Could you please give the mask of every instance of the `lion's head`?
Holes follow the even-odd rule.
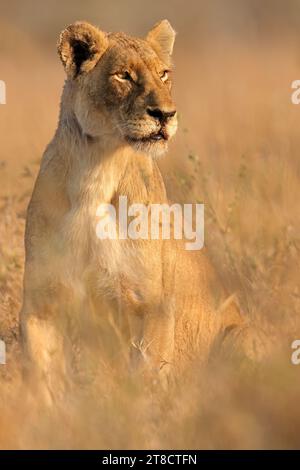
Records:
[[[67,75],[67,85],[71,91],[70,95],[72,99],[68,101],[83,133],[94,138],[109,134],[120,145],[128,144],[153,155],[159,155],[167,149],[168,140],[175,134],[177,126],[176,109],[171,97],[171,58],[175,37],[175,33],[167,20],[163,20],[150,31],[145,39],[133,38],[122,33],[105,33],[85,22],[77,22],[69,26],[61,33],[58,45],[58,51]]]

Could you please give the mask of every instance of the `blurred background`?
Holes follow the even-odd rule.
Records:
[[[110,401],[99,404],[92,423],[81,401],[71,415],[60,417],[64,432],[51,434],[52,418],[47,417],[41,434],[31,431],[41,427],[37,412],[32,424],[27,418],[27,407],[22,403],[17,412],[26,430],[26,437],[21,436],[14,412],[15,405],[5,405],[0,414],[0,447],[60,446],[160,447],[194,448],[299,447],[300,411],[294,408],[295,398],[300,391],[300,369],[290,364],[291,342],[300,337],[300,295],[299,276],[300,222],[299,200],[300,194],[300,107],[291,103],[291,83],[300,77],[300,0],[191,0],[153,1],[135,0],[111,1],[100,0],[74,1],[0,0],[0,79],[6,82],[6,105],[0,105],[0,337],[7,342],[8,366],[0,366],[0,392],[5,397],[18,396],[18,311],[20,306],[23,263],[23,234],[26,209],[43,150],[53,135],[57,124],[60,96],[64,80],[64,73],[56,52],[56,42],[61,30],[75,20],[87,20],[106,31],[121,31],[142,37],[160,19],[167,18],[178,33],[174,53],[174,94],[179,114],[179,129],[168,156],[159,162],[171,200],[182,202],[205,202],[206,244],[230,294],[236,293],[245,314],[259,322],[274,345],[273,363],[254,378],[247,373],[239,377],[223,368],[186,377],[173,393],[173,406],[161,398],[153,421],[153,408],[141,392],[127,387],[115,388],[109,381]],[[131,409],[132,395],[140,397],[135,402],[135,415]],[[187,406],[184,390],[188,390],[190,402]],[[93,430],[84,437],[80,429]]]

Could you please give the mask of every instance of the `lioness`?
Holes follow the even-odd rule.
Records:
[[[132,364],[165,376],[173,364],[177,368],[186,358],[198,352],[201,360],[206,360],[218,338],[237,330],[245,323],[234,302],[229,301],[204,251],[186,251],[181,240],[144,240],[98,239],[96,235],[97,209],[100,203],[112,203],[118,208],[118,196],[127,196],[129,204],[168,203],[165,187],[155,157],[166,152],[169,140],[175,133],[177,125],[176,108],[171,96],[171,57],[176,34],[166,19],[154,26],[145,39],[133,38],[122,33],[106,33],[85,22],[75,22],[61,33],[58,44],[58,51],[67,76],[62,96],[59,123],[55,136],[45,151],[28,210],[25,239],[26,253],[23,307],[21,313],[21,328],[24,350],[30,363],[30,369],[53,395],[60,380],[67,373],[73,350],[72,337],[68,335],[68,323],[76,318],[79,322],[91,315],[105,315],[105,309],[118,311],[120,318],[128,322],[130,334],[127,347],[132,349]]]

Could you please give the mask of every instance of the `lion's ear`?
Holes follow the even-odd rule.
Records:
[[[74,78],[81,73],[87,73],[94,67],[108,46],[108,41],[105,33],[90,24],[86,22],[75,22],[67,27],[61,34],[57,46],[59,55],[66,71],[68,77]]]
[[[156,24],[150,31],[147,36],[146,39],[151,45],[154,49],[162,58],[166,63],[168,63],[172,54],[175,40],[176,33],[170,24],[168,20],[165,19]]]

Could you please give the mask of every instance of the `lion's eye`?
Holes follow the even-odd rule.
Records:
[[[117,80],[121,82],[128,81],[132,80],[132,78],[129,72],[127,71],[123,72],[122,72],[114,74],[114,76]]]
[[[161,75],[160,77],[163,82],[166,82],[168,80],[169,76],[169,71],[167,70],[165,70]]]

